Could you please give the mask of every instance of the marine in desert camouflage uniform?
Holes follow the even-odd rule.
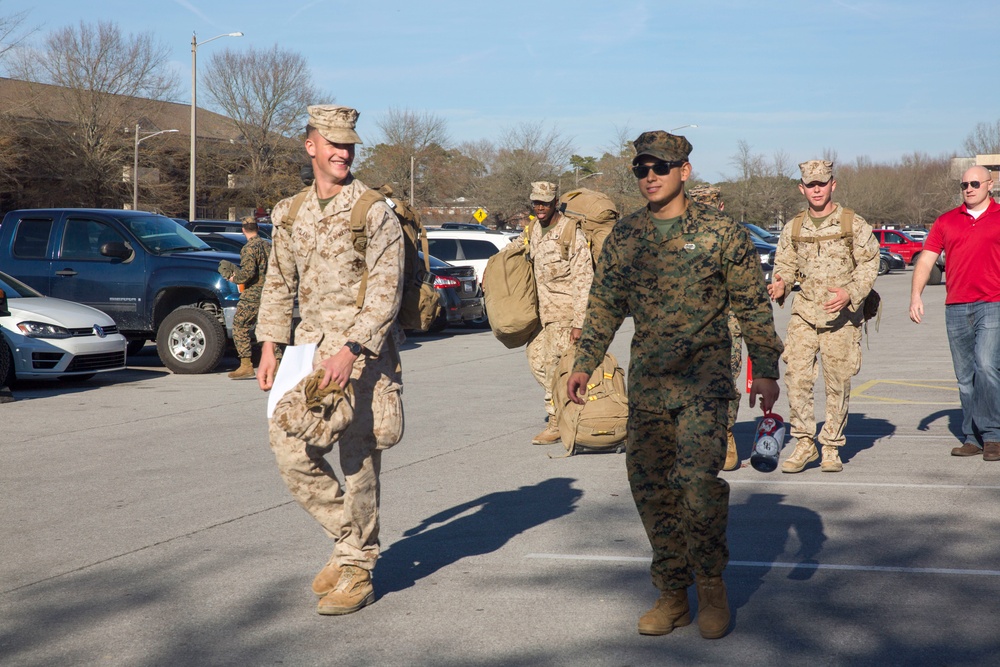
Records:
[[[347,614],[375,601],[371,575],[379,555],[379,475],[382,449],[394,445],[402,436],[401,374],[396,336],[401,336],[394,323],[401,301],[403,261],[402,231],[398,220],[384,201],[373,204],[366,218],[367,247],[358,247],[349,226],[352,207],[367,187],[349,172],[359,138],[354,130],[358,112],[345,106],[310,105],[305,147],[311,158],[315,179],[292,221],[292,198],[280,201],[271,212],[274,226],[273,245],[258,318],[257,339],[264,342],[258,377],[262,389],[270,389],[276,368],[274,344],[290,342],[293,301],[297,295],[301,322],[295,329],[294,343],[318,343],[314,364],[325,371],[320,390],[335,382],[344,388],[350,380],[355,400],[353,421],[338,437],[339,460],[345,477],[343,489],[332,466],[323,457],[332,450],[335,441],[303,441],[277,426],[279,405],[269,426],[271,443],[282,477],[298,502],[316,519],[335,542],[332,556],[313,581],[313,591],[321,597],[317,611],[327,615]],[[367,284],[363,305],[356,304],[366,267]]]
[[[879,261],[879,244],[867,222],[857,214],[853,215],[852,238],[841,238],[841,219],[845,209],[831,199],[836,186],[831,161],[811,160],[800,164],[802,177],[799,189],[809,202],[798,239],[793,239],[794,221],[783,226],[778,244],[772,282],[768,287],[770,297],[782,305],[798,280],[800,289],[794,298],[785,340],[786,386],[788,395],[790,435],[797,440],[795,450],[781,465],[782,473],[797,473],[821,456],[815,445],[814,387],[817,377],[817,356],[821,359],[826,394],[825,423],[818,436],[822,451],[821,471],[838,472],[844,468],[838,450],[845,443],[844,430],[848,413],[851,379],[861,369],[862,306],[876,279]]]
[[[544,404],[548,419],[547,427],[532,439],[532,444],[544,445],[560,442],[556,408],[552,399],[552,383],[555,379],[560,358],[579,337],[583,324],[589,292],[593,276],[593,264],[585,236],[579,229],[574,231],[575,221],[560,214],[558,210],[558,194],[556,185],[549,182],[533,182],[530,200],[536,218],[513,243],[529,243],[529,256],[532,263],[537,287],[540,328],[527,343],[526,352],[531,372],[544,390]],[[574,234],[572,248],[564,245],[566,234]]]
[[[738,396],[730,401],[727,414],[727,448],[725,461],[722,468],[723,471],[732,471],[741,466],[733,430],[737,420],[740,402],[742,359],[743,338],[739,323],[731,309],[726,320],[732,342],[730,356],[730,367],[736,391]],[[723,211],[723,204],[719,188],[708,186],[699,186],[688,190],[688,194],[693,201],[713,207]]]
[[[763,409],[770,410],[778,396],[778,359],[783,346],[776,334],[757,254],[747,231],[715,208],[690,201],[682,190],[693,169],[687,159],[692,147],[684,137],[658,131],[643,133],[634,143],[637,155],[632,167],[648,206],[617,222],[605,243],[590,292],[587,315],[568,389],[569,396],[580,404],[591,372],[598,366],[623,319],[631,312],[635,329],[631,345],[628,382],[629,416],[626,462],[633,497],[653,549],[652,581],[662,593],[654,608],[639,618],[640,634],[663,635],[691,621],[686,588],[695,581],[699,598],[698,625],[704,638],[719,638],[729,630],[730,612],[722,574],[729,560],[726,538],[729,486],[718,474],[725,457],[728,404],[736,394],[729,365],[731,342],[726,321],[730,309],[736,315],[758,372],[750,391],[751,406],[759,395]]]
[[[255,377],[251,359],[253,341],[251,333],[256,324],[263,286],[268,264],[268,259],[271,247],[269,242],[260,236],[257,223],[251,216],[242,220],[241,228],[247,240],[240,253],[240,265],[232,272],[225,276],[230,282],[243,285],[233,322],[233,340],[241,366],[227,375],[232,379],[249,379]]]

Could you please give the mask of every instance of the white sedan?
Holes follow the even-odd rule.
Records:
[[[125,369],[127,340],[119,332],[111,317],[97,309],[65,300],[43,296],[35,290],[0,271],[0,331],[6,343],[0,350],[7,358],[0,361],[0,386],[10,384],[15,379],[88,378],[96,373]]]

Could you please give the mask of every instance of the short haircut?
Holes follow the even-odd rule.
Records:
[[[259,231],[259,227],[257,222],[252,218],[248,216],[248,217],[242,219],[241,223],[241,227],[243,231],[255,233]]]

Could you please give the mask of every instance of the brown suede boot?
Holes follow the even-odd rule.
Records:
[[[561,441],[560,432],[553,416],[550,420],[546,428],[532,439],[531,444],[536,445],[548,445],[557,443]]]
[[[731,429],[727,429],[727,450],[723,471],[731,471],[740,467],[740,462],[737,451],[735,439]]]
[[[698,624],[701,635],[707,639],[715,639],[723,637],[728,631],[731,619],[725,584],[721,576],[715,577],[699,577],[695,578],[699,604],[698,611]]]
[[[333,591],[339,581],[341,574],[341,566],[337,564],[332,556],[330,560],[318,574],[317,574],[312,583],[312,591],[318,596],[322,597]]]
[[[375,598],[373,586],[371,582],[371,575],[369,571],[353,565],[346,565],[341,568],[341,575],[335,588],[319,601],[317,610],[320,615],[342,615],[355,612],[372,603]]]
[[[251,358],[241,358],[239,368],[229,373],[228,376],[231,379],[251,379],[256,377],[252,363]]]
[[[686,589],[676,589],[663,592],[652,609],[640,617],[638,624],[638,634],[656,636],[669,634],[674,628],[689,625],[691,621],[688,598]]]
[[[798,440],[794,450],[790,457],[781,464],[781,469],[783,473],[797,473],[802,471],[808,463],[815,461],[819,458],[819,453],[811,440],[805,439]]]

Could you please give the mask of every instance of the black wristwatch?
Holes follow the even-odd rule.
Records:
[[[351,353],[356,356],[360,356],[363,350],[363,346],[356,342],[352,341],[348,341],[343,345],[348,348]]]

